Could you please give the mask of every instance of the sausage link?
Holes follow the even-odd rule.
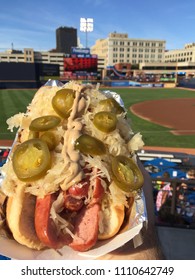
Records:
[[[65,208],[71,211],[79,211],[82,207],[84,203],[83,200],[72,196],[73,195],[67,194],[65,191],[64,193],[64,204]]]
[[[74,226],[74,231],[75,237],[71,243],[69,245],[71,248],[77,251],[83,252],[88,250],[96,244],[98,237],[99,223],[99,219],[100,205],[96,203],[96,204],[89,205],[87,206],[83,206],[83,207],[80,212],[76,218]]]
[[[57,229],[55,224],[51,218],[50,215],[50,211],[52,204],[55,199],[55,195],[54,194],[51,194],[47,195],[43,198],[37,198],[36,202],[35,215],[35,227],[36,233],[38,237],[41,241],[42,243],[51,248],[58,249],[68,244],[72,241],[72,239],[69,234],[65,234],[65,235],[61,233],[57,236]]]

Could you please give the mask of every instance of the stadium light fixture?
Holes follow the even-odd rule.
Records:
[[[86,49],[88,46],[88,32],[92,32],[93,30],[93,18],[80,18],[80,30],[81,32],[85,32],[86,34]]]

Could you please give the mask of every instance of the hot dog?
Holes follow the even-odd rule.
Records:
[[[139,134],[134,135],[128,122],[124,108],[112,97],[108,97],[96,87],[89,85],[85,86],[74,82],[70,82],[61,87],[45,86],[40,88],[29,105],[25,114],[20,113],[8,120],[9,128],[18,127],[18,134],[8,161],[3,168],[5,176],[2,185],[2,190],[8,198],[6,214],[8,225],[16,241],[31,248],[39,250],[47,247],[57,249],[68,246],[77,251],[86,251],[95,246],[99,239],[109,239],[118,233],[129,212],[129,201],[142,186],[143,182],[143,177],[136,163],[135,152],[143,143]],[[28,205],[30,200],[30,210]]]

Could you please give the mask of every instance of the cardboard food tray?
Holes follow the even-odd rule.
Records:
[[[136,201],[132,207],[130,218],[130,222],[126,230],[118,234],[113,238],[108,240],[102,241],[98,241],[96,246],[92,249],[86,252],[82,253],[74,251],[70,247],[66,246],[59,250],[50,249],[40,250],[42,251],[33,250],[22,245],[18,243],[14,240],[4,236],[0,236],[0,254],[8,257],[13,259],[22,260],[76,260],[95,259],[104,255],[122,246],[133,238],[135,242],[137,237],[139,240],[139,233],[143,226],[143,222],[139,222],[139,219],[136,213]],[[136,246],[141,245],[137,243]],[[137,241],[140,242],[141,240]]]

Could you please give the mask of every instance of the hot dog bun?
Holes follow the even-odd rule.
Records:
[[[18,186],[14,197],[9,197],[7,201],[6,214],[7,225],[12,233],[15,240],[19,243],[33,249],[39,250],[45,247],[41,242],[37,236],[34,223],[36,198],[34,196],[24,193],[24,186]],[[103,224],[103,231],[100,233],[99,231],[98,238],[100,240],[105,240],[110,238],[116,235],[119,231],[124,221],[125,213],[125,209],[124,205],[114,205],[110,202],[108,208],[101,212],[100,224],[104,223]]]
[[[103,223],[103,231],[98,234],[98,238],[99,240],[103,240],[108,239],[116,235],[119,231],[123,223],[125,214],[125,209],[124,205],[113,205],[111,202],[108,208],[104,211],[102,211],[102,219],[101,223]]]
[[[39,250],[43,248],[44,246],[37,237],[34,225],[34,217],[35,201],[36,203],[35,197],[29,194],[24,192],[24,185],[18,185],[14,197],[9,197],[7,202],[6,213],[6,218],[8,226],[13,235],[14,238],[17,242],[30,248]]]

